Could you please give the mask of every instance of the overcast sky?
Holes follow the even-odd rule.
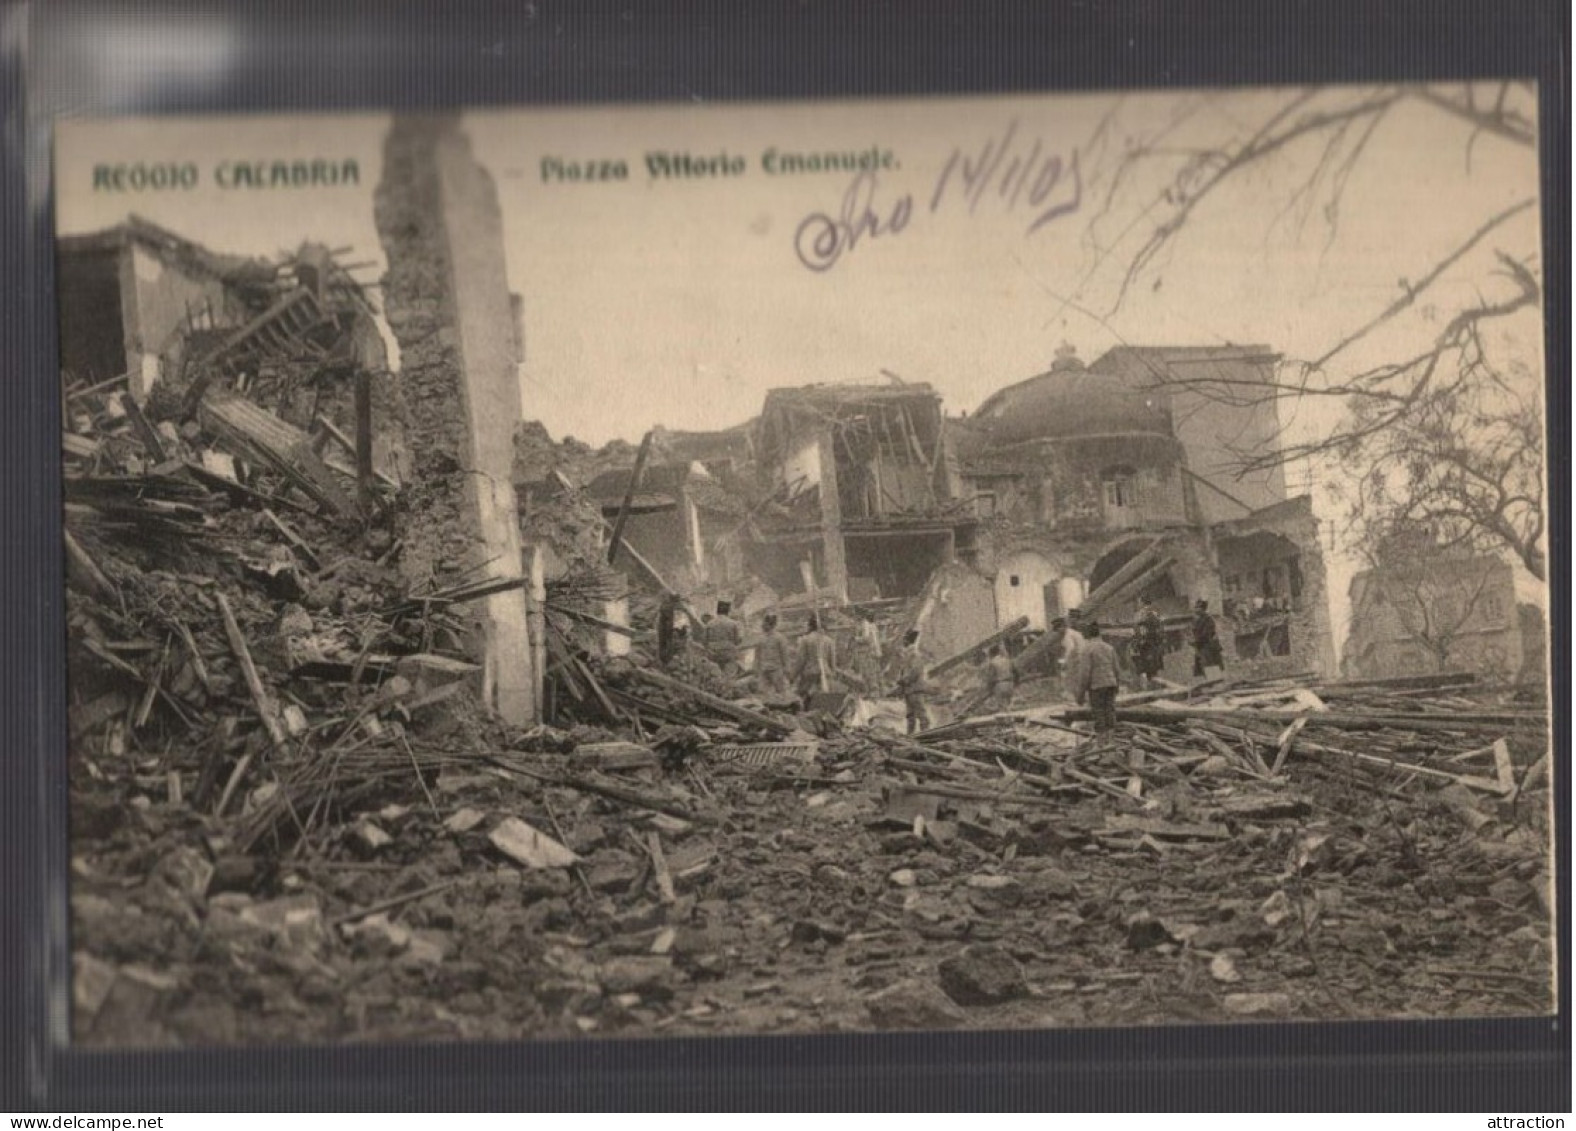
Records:
[[[1043,371],[1064,341],[1090,361],[1113,345],[1263,344],[1291,358],[1315,357],[1399,295],[1399,279],[1417,279],[1493,213],[1537,191],[1535,153],[1483,134],[1467,155],[1461,123],[1420,103],[1401,109],[1374,134],[1346,183],[1335,228],[1316,197],[1300,212],[1293,193],[1318,153],[1296,154],[1208,199],[1164,258],[1115,305],[1122,273],[1156,218],[1143,210],[1192,149],[1240,137],[1285,97],[1284,92],[1220,93],[514,111],[467,114],[463,126],[499,188],[509,283],[524,300],[522,411],[559,437],[636,439],[654,423],[685,430],[727,427],[755,415],[767,388],[816,382],[881,381],[883,371],[936,385],[950,411],[971,410],[997,388]],[[309,239],[352,248],[373,281],[384,264],[371,212],[386,116],[68,123],[57,142],[58,224],[65,233],[108,227],[133,211],[221,251],[272,255]],[[805,266],[820,213],[838,219],[854,173],[765,174],[762,155],[871,151],[891,160],[861,185],[883,231],[864,235],[822,271]],[[222,158],[356,158],[363,174],[356,187],[228,192],[212,184],[211,167]],[[1490,244],[1460,263],[1406,319],[1345,359],[1355,367],[1438,331],[1439,311],[1476,292],[1493,261]],[[92,166],[115,161],[196,161],[202,181],[192,192],[94,192]],[[743,160],[743,175],[652,179],[645,159],[653,152]],[[1537,317],[1511,329],[1510,349],[1542,376]],[[1112,197],[1123,154],[1169,128],[1162,157],[1127,168]],[[1499,246],[1537,247],[1535,209],[1500,233]],[[627,181],[568,181],[570,164],[604,173],[621,160]],[[1307,405],[1286,407],[1294,429],[1319,431],[1322,416]],[[1332,581],[1339,619],[1350,565],[1340,564]],[[1332,517],[1327,493],[1303,471],[1300,483]],[[887,231],[905,198],[910,201],[902,230]],[[983,164],[972,194],[963,174]]]

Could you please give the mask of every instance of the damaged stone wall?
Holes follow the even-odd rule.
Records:
[[[990,452],[989,458],[962,472],[970,494],[991,496],[983,511],[1021,523],[1040,523],[1066,530],[1182,525],[1196,512],[1181,467],[1181,454],[1175,441],[1166,437],[1136,435],[1036,441]],[[1121,500],[1109,498],[1108,482],[1120,481]]]
[[[1146,436],[1124,436],[1064,440],[1050,446],[1048,463],[1054,488],[1055,522],[1060,526],[1095,525],[1120,528],[1185,524],[1189,517],[1179,467],[1180,450],[1172,439]],[[1124,500],[1120,508],[1111,507],[1106,482],[1121,480]]]
[[[194,316],[205,318],[210,310],[215,324],[223,325],[241,316],[219,279],[195,276],[173,264],[166,264],[145,248],[130,242],[122,259],[122,318],[125,331],[125,351],[128,369],[132,376],[131,390],[138,398],[145,398],[156,381],[164,375],[161,357],[175,344]]]
[[[954,655],[997,630],[996,602],[990,581],[975,570],[961,563],[944,564],[933,573],[921,599],[914,625],[920,632],[920,650],[928,662],[933,663]]]
[[[1307,495],[1257,511],[1253,516],[1238,521],[1218,524],[1210,529],[1217,546],[1231,539],[1264,533],[1276,535],[1296,551],[1295,563],[1300,591],[1286,620],[1290,646],[1289,655],[1236,660],[1236,665],[1255,675],[1277,675],[1308,671],[1334,676],[1336,669],[1327,587],[1327,573],[1319,540],[1318,522]],[[1230,637],[1231,621],[1221,620],[1222,638]],[[1231,641],[1227,640],[1228,664],[1232,663],[1229,653]]]
[[[515,424],[519,417],[515,320],[502,257],[502,222],[491,177],[476,163],[455,118],[396,118],[385,145],[384,174],[376,194],[375,217],[389,265],[383,284],[387,318],[401,350],[400,395],[405,407],[412,473],[400,564],[415,591],[482,576],[517,577],[523,568],[512,475]],[[523,591],[515,590],[465,608],[472,620],[489,702],[509,722],[529,722],[537,712]]]

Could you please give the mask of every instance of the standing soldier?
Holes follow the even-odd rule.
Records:
[[[1116,725],[1115,702],[1120,681],[1117,655],[1112,646],[1100,638],[1099,623],[1091,621],[1085,627],[1087,637],[1077,669],[1072,678],[1075,702],[1081,705],[1088,699],[1096,735],[1102,735],[1114,731]]]
[[[725,679],[736,680],[740,674],[739,653],[742,642],[742,631],[740,625],[730,617],[731,604],[728,600],[717,601],[715,617],[704,626],[704,642],[712,660],[718,667]]]
[[[1200,599],[1195,604],[1195,613],[1192,626],[1194,652],[1194,677],[1204,677],[1209,669],[1222,670],[1224,666],[1223,653],[1214,619],[1208,612],[1208,600]]]
[[[777,631],[778,619],[776,613],[768,613],[763,620],[763,634],[755,647],[755,665],[759,692],[764,696],[782,697],[787,694],[789,687],[788,673],[791,659],[789,641]]]
[[[1053,646],[1058,660],[1058,666],[1064,692],[1070,696],[1074,676],[1080,662],[1085,640],[1078,628],[1069,624],[1067,618],[1057,617],[1052,620],[1052,631],[1059,642]],[[1072,614],[1077,617],[1077,609]]]
[[[907,734],[913,734],[928,727],[925,696],[926,686],[926,665],[918,646],[919,634],[918,630],[909,630],[905,635],[898,678],[897,691],[905,701]]]
[[[1164,629],[1160,619],[1150,600],[1146,598],[1141,601],[1140,612],[1133,640],[1133,665],[1144,686],[1150,688],[1157,685],[1157,677],[1163,669],[1164,664],[1165,642]]]
[[[693,666],[691,649],[687,624],[677,623],[671,629],[668,648],[667,667],[681,679],[690,675]]]
[[[873,613],[866,610],[861,612],[850,652],[850,665],[853,673],[863,686],[862,690],[869,695],[879,694],[881,681],[881,644]]]
[[[991,711],[1000,712],[1010,708],[1017,681],[1016,670],[1004,644],[998,644],[992,649],[986,672],[988,690],[986,704]]]
[[[675,631],[677,626],[680,603],[676,595],[669,593],[664,595],[659,606],[657,630],[658,659],[661,666],[667,668],[672,665],[676,651]]]
[[[806,709],[813,694],[831,690],[831,678],[836,668],[835,644],[831,637],[821,630],[819,616],[813,614],[809,619],[807,632],[799,641],[794,672],[794,684]]]

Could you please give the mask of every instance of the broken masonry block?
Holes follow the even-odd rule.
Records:
[[[938,968],[938,976],[941,987],[948,997],[960,1005],[982,1005],[995,1004],[1029,996],[1029,988],[1021,967],[1006,950],[990,943],[965,948],[962,952],[943,961]]]
[[[485,820],[485,814],[475,809],[467,807],[455,812],[443,822],[445,828],[449,831],[456,834],[462,834],[470,831]]]
[[[491,843],[502,853],[521,865],[531,868],[548,868],[567,867],[579,862],[580,858],[566,847],[543,834],[518,818],[510,817],[499,824],[489,836]]]
[[[425,696],[444,686],[462,681],[472,681],[475,685],[474,689],[479,693],[482,667],[476,664],[430,653],[419,653],[400,657],[395,666],[396,674],[408,681],[416,696]]]
[[[880,1029],[947,1030],[955,1029],[965,1021],[965,1015],[939,988],[929,982],[916,979],[897,983],[870,996],[865,1003],[873,1025]]]

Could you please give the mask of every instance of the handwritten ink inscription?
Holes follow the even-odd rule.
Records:
[[[805,267],[821,273],[835,266],[845,252],[851,251],[864,238],[898,234],[906,228],[912,215],[913,201],[911,194],[905,194],[879,214],[874,204],[879,182],[875,171],[865,171],[856,176],[844,196],[839,214],[835,218],[824,213],[813,213],[800,222],[795,233],[795,251]]]
[[[1019,139],[1019,123],[1014,119],[1003,132],[968,150],[956,146],[941,169],[930,195],[927,215],[963,209],[970,216],[978,215],[982,204],[997,212],[1026,216],[1025,238],[1061,217],[1074,212],[1081,206],[1082,181],[1076,147],[1065,155],[1047,148],[1040,137],[1027,144]],[[870,168],[857,175],[846,190],[836,215],[817,211],[806,216],[795,229],[794,248],[801,263],[811,271],[827,272],[864,241],[901,234],[917,216],[913,193],[904,193],[884,202],[878,173]]]

